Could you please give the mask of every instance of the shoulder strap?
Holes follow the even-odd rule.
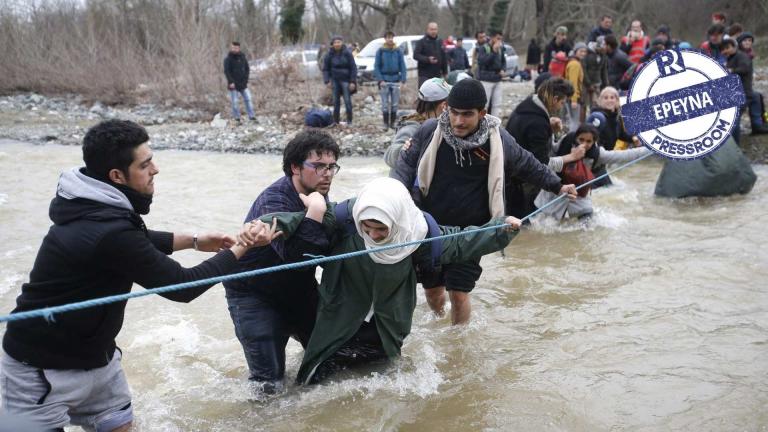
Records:
[[[342,228],[346,234],[350,235],[357,232],[353,219],[349,210],[349,200],[345,200],[340,202],[335,205],[334,211],[337,222],[337,226],[341,224]]]
[[[431,262],[433,268],[438,268],[440,265],[440,259],[442,254],[443,248],[442,240],[431,241]],[[436,221],[432,215],[426,212],[422,211],[423,214],[428,226],[428,230],[427,237],[430,238],[438,237],[442,234]]]

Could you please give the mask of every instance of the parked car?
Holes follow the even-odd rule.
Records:
[[[278,67],[282,64],[294,63],[298,68],[297,72],[302,79],[317,79],[322,77],[322,73],[317,64],[317,49],[285,49],[277,51],[268,57],[263,59],[259,59],[253,62],[250,67],[252,77],[270,68]]]
[[[359,52],[355,59],[358,70],[358,81],[362,83],[374,81],[373,72],[375,60],[376,52],[384,43],[384,38],[379,38],[371,41]],[[413,58],[413,52],[416,42],[421,39],[424,35],[412,35],[410,36],[395,36],[394,41],[404,53],[406,67],[409,73],[409,76],[414,75],[417,67],[417,63]]]
[[[511,45],[504,44],[507,69],[506,68],[507,74],[511,77],[519,71],[519,57],[514,49]],[[463,47],[467,52],[470,68],[472,64],[472,59],[476,43],[476,39],[465,39],[463,42]]]

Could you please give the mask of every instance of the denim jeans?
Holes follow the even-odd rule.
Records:
[[[335,79],[332,81],[333,85],[333,100],[334,108],[333,112],[334,120],[338,123],[340,120],[340,100],[343,96],[345,106],[347,122],[351,124],[352,118],[352,105],[349,87],[350,83],[346,81],[340,81]]]
[[[400,98],[400,82],[383,82],[380,89],[381,104],[383,113],[390,113],[397,112]]]
[[[265,392],[278,391],[282,388],[285,371],[285,350],[288,340],[292,336],[305,347],[309,339],[315,319],[316,302],[297,299],[297,309],[278,308],[272,303],[256,296],[227,289],[227,299],[228,307],[235,329],[235,333],[242,346],[249,371],[249,380],[263,383]]]
[[[238,101],[238,93],[244,101],[244,102],[249,119],[253,119],[255,116],[252,104],[250,91],[247,88],[242,90],[237,90],[231,89],[229,92],[231,101],[232,115],[233,119],[240,119],[240,111]]]

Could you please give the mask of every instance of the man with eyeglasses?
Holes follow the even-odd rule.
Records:
[[[249,371],[249,380],[253,382],[257,396],[279,393],[284,388],[285,350],[289,337],[293,337],[305,347],[313,328],[317,305],[317,282],[315,278],[315,266],[272,273],[249,278],[225,282],[226,296],[236,335],[242,345]],[[327,197],[333,179],[340,169],[337,160],[340,154],[339,146],[331,136],[323,131],[311,129],[300,132],[285,147],[283,155],[283,170],[285,175],[273,183],[257,197],[246,217],[249,221],[270,213],[305,211],[305,206],[301,196],[317,192]],[[251,249],[240,261],[242,271],[306,260],[305,254],[321,254],[328,241],[320,223],[306,217],[294,234],[286,239],[279,238],[268,246]]]

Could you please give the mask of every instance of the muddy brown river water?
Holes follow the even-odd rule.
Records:
[[[768,166],[755,166],[759,179],[750,195],[726,198],[671,200],[653,197],[653,187],[662,163],[649,159],[614,176],[616,187],[592,192],[597,214],[592,226],[538,220],[506,248],[506,258],[497,254],[483,258],[484,274],[473,294],[473,323],[457,328],[430,313],[420,292],[412,334],[406,339],[402,358],[386,370],[353,376],[305,389],[292,384],[302,355],[298,343],[289,342],[287,373],[291,380],[286,394],[264,402],[251,401],[244,358],[234,332],[220,284],[189,305],[177,304],[155,296],[130,300],[118,343],[124,350],[124,367],[133,390],[137,431],[671,431],[768,431],[768,171]],[[155,158],[160,167],[152,212],[145,220],[151,228],[192,232],[215,230],[235,232],[256,195],[282,173],[278,156],[158,151]],[[32,264],[48,225],[47,209],[61,171],[81,163],[81,148],[0,141],[0,314],[9,313]],[[351,196],[364,182],[389,172],[381,160],[372,158],[343,158],[330,197],[339,200]],[[187,266],[199,262],[206,254],[185,251],[176,257]]]

